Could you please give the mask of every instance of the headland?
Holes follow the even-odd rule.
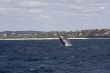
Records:
[[[66,37],[66,38],[73,39],[110,39],[110,29],[90,29],[88,30],[73,31],[51,31],[47,32],[43,31],[6,31],[0,32],[0,40],[54,40],[59,39],[58,36],[54,35],[57,34],[59,34]]]

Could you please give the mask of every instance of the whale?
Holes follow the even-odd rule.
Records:
[[[64,38],[64,37],[60,35],[58,36],[62,44],[62,45],[67,46],[72,46],[71,42],[66,38]]]

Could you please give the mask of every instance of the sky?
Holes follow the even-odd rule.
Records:
[[[110,0],[0,0],[0,31],[73,31],[77,30],[94,29],[110,29]]]

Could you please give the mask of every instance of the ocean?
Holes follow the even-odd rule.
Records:
[[[71,47],[63,47],[59,40],[23,40],[16,40],[18,41],[12,40],[6,40],[0,41],[0,73],[110,73],[110,40],[108,39],[73,39],[75,40],[70,40],[73,46]]]

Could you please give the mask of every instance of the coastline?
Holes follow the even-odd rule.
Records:
[[[1,40],[58,40],[60,38],[8,38],[6,39],[0,39]],[[110,39],[110,38],[67,38],[71,40],[78,39],[84,40],[85,39],[92,39],[90,40],[95,39]]]

